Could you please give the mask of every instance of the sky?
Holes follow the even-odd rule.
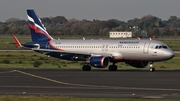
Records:
[[[121,21],[127,21],[136,18],[142,18],[142,17],[150,14],[157,17],[161,18],[163,20],[168,20],[170,16],[175,16],[180,17],[180,0],[1,0],[0,3],[0,21],[3,22],[10,18],[19,18],[23,20],[27,20],[26,11],[26,9],[34,9],[40,18],[45,17],[50,17],[63,16],[68,19],[70,19],[74,18],[80,20],[84,19],[91,20],[95,19],[100,20],[117,19]]]

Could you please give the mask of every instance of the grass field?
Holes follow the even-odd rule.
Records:
[[[51,57],[48,57],[45,55],[31,51],[1,51],[0,54],[0,68],[42,68],[47,69],[45,68],[62,69],[81,69],[81,67],[83,64],[83,62],[77,61],[68,61],[55,58]],[[179,68],[180,62],[179,64],[180,58],[180,54],[175,54],[175,56],[173,59],[166,61],[159,62],[155,62],[154,65],[157,71],[158,70],[180,70],[180,66]],[[118,69],[119,70],[147,70],[150,68],[140,68],[142,69],[135,68],[124,63],[125,62],[119,62],[121,63],[117,63]],[[95,69],[97,68],[93,68],[91,69]],[[107,68],[104,69],[108,70]],[[101,70],[103,69],[98,69]]]
[[[156,99],[147,99],[133,98],[135,99],[131,98],[81,98],[75,97],[55,96],[0,96],[0,101],[179,101],[177,100],[172,100]]]
[[[31,51],[23,51],[25,52],[19,51],[21,52],[17,51],[1,51],[0,54],[0,68],[68,68],[66,67],[70,68],[73,67],[71,68],[76,68],[80,67],[80,64],[81,62],[68,61],[62,60],[56,58],[50,57],[48,57],[45,55]],[[39,64],[38,66],[34,66],[34,64]]]

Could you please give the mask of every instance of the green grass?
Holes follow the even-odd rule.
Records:
[[[48,57],[45,55],[31,51],[26,52],[25,50],[25,52],[13,51],[1,51],[0,54],[0,68],[72,68],[77,69],[81,67],[81,62],[77,61],[68,61],[55,58],[51,57]],[[33,64],[37,61],[41,62],[41,65],[38,67],[34,67],[34,65]]]
[[[15,43],[12,37],[0,37],[0,42],[1,40],[0,44],[1,48],[0,46],[0,50],[11,50],[15,49],[19,50],[21,48],[16,47]],[[26,42],[31,41],[30,37],[28,38],[18,38],[18,40],[22,43]]]
[[[135,99],[131,98],[80,98],[76,97],[60,96],[0,96],[0,101],[178,101],[176,100],[172,100],[156,99],[147,99],[133,98]]]
[[[79,61],[68,61],[55,58],[51,57],[47,57],[47,56],[36,52],[30,51],[26,51],[22,52],[18,51],[1,51],[0,54],[0,68],[40,68],[47,69],[45,68],[60,69],[81,69],[83,62]],[[175,56],[173,59],[166,61],[158,62],[154,62],[154,67],[155,65],[156,70],[180,70],[179,64],[180,58],[180,54],[175,54]],[[146,68],[135,68],[126,64],[123,62],[119,62],[118,64],[117,62],[118,70],[149,70],[149,69],[148,65]],[[34,63],[38,61],[39,63],[40,61],[40,65],[38,67],[34,67]],[[102,69],[97,69],[100,70],[109,70],[106,68]],[[93,68],[91,69],[95,69],[97,68]]]

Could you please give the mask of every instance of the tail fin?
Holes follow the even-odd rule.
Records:
[[[31,37],[33,42],[38,41],[48,41],[53,39],[48,33],[46,30],[46,29],[39,18],[36,14],[34,10],[27,10],[27,14],[29,26],[31,34]]]
[[[19,41],[13,33],[12,36],[15,42],[18,47],[22,47],[21,43]]]

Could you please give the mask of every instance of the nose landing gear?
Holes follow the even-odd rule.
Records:
[[[152,72],[156,71],[155,70],[154,65],[153,67],[153,62],[150,62],[150,67],[149,71]]]

